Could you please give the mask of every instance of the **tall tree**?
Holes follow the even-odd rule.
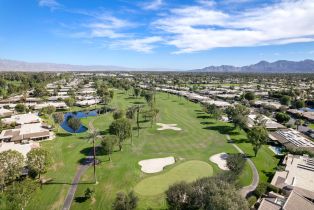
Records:
[[[113,117],[115,120],[125,117],[124,116],[124,110],[120,109],[115,111],[114,110]]]
[[[5,184],[13,181],[20,176],[22,169],[24,165],[24,158],[22,154],[14,150],[9,150],[0,153],[0,172],[1,185],[4,186]]]
[[[113,135],[116,135],[119,139],[119,143],[118,141],[119,147],[120,152],[122,149],[122,142],[126,139],[130,137],[131,137],[131,132],[132,132],[131,128],[131,124],[128,119],[123,118],[113,121],[112,123],[109,127],[109,133]]]
[[[134,94],[136,97],[136,99],[139,95],[140,97],[141,91],[141,89],[137,87],[134,87],[133,90],[134,90]]]
[[[91,129],[91,131],[89,133],[88,137],[88,141],[92,141],[93,147],[93,168],[94,182],[97,183],[96,170],[96,151],[95,142],[99,135],[99,131],[98,131],[95,129]]]
[[[48,168],[51,166],[52,162],[51,154],[46,150],[42,148],[34,148],[36,149],[32,149],[27,155],[27,165],[30,170],[36,174],[38,174],[40,180],[42,174],[46,173]]]
[[[236,104],[235,106],[229,106],[225,111],[228,116],[229,120],[230,118],[232,122],[233,122],[235,127],[246,128],[247,122],[247,117],[250,112],[250,111],[247,107],[240,104]]]
[[[114,135],[108,135],[104,136],[101,142],[101,144],[102,148],[107,155],[108,155],[109,159],[110,162],[112,160],[111,155],[113,153],[115,145],[116,145],[118,141],[118,137]]]
[[[204,105],[204,111],[209,114],[211,115],[211,117],[217,120],[220,119],[223,113],[224,112],[215,105],[213,104],[206,104],[208,105]]]
[[[53,117],[55,123],[58,124],[58,130],[59,132],[59,127],[60,127],[64,120],[64,114],[60,112],[58,112],[54,114]]]
[[[252,143],[253,149],[255,156],[256,156],[258,152],[262,145],[266,143],[267,142],[268,134],[266,128],[262,126],[254,126],[248,133],[248,138],[251,143]]]
[[[151,107],[153,106],[154,100],[153,93],[151,92],[146,92],[144,96],[145,99],[148,105]]]

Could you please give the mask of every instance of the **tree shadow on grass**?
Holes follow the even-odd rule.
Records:
[[[271,182],[272,179],[274,175],[274,172],[270,172],[268,171],[262,170],[262,173],[266,175],[267,179],[267,182]]]
[[[251,142],[247,139],[243,138],[239,139],[235,139],[235,141],[233,138],[233,142],[236,143],[249,143]]]
[[[59,137],[68,137],[72,135],[73,134],[67,133],[56,133],[56,136]]]
[[[105,129],[107,130],[103,130],[98,133],[102,136],[110,134],[109,133],[109,129]]]
[[[226,134],[233,135],[237,135],[240,133],[237,131],[233,131],[236,129],[233,127],[227,126],[221,125],[223,126],[211,126],[205,127],[202,129],[213,130],[218,131],[220,133],[226,135]]]
[[[75,197],[75,200],[74,198],[75,202],[80,203],[86,202],[87,200],[88,199],[84,196],[77,196],[79,197]]]
[[[134,102],[130,102],[136,105],[145,104],[145,103],[140,101],[136,101]]]
[[[80,153],[85,155],[86,156],[92,155],[93,151],[93,147],[87,147],[83,149],[80,151]],[[96,146],[96,156],[100,156],[105,155],[104,151],[103,150],[100,146]]]
[[[216,123],[210,122],[202,122],[199,124],[206,125],[214,124]]]
[[[211,117],[207,115],[199,115],[201,116],[197,116],[197,118],[202,119],[209,119]]]
[[[128,96],[130,97],[126,97],[125,100],[137,99],[137,98],[133,96]]]

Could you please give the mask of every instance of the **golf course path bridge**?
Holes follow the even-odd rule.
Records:
[[[246,197],[255,190],[258,185],[259,181],[259,175],[255,165],[251,159],[247,157],[246,158],[246,159],[250,166],[252,170],[253,174],[253,179],[251,184],[247,186],[241,188],[240,193],[243,197]],[[227,139],[241,154],[245,154],[242,149],[241,149],[235,144],[231,140],[229,135],[226,135]]]

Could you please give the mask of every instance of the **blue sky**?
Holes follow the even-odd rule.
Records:
[[[96,64],[143,68],[147,67],[152,68],[187,69],[201,68],[206,66],[223,64],[240,66],[255,63],[261,60],[273,61],[281,59],[293,60],[314,59],[314,0],[308,0],[178,0],[33,0],[0,0],[0,58],[20,60],[32,62],[47,62],[77,64]]]

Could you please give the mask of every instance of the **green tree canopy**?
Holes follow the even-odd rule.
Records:
[[[244,94],[244,98],[249,101],[251,101],[255,99],[255,95],[254,92],[247,92]]]
[[[67,97],[69,98],[65,98],[64,101],[65,102],[67,106],[71,107],[74,106],[75,102],[75,99],[72,97]]]
[[[114,110],[113,117],[115,120],[125,117],[124,116],[124,110],[120,109],[115,111]]]
[[[16,111],[19,113],[25,113],[27,111],[27,107],[23,104],[19,103],[20,104],[16,104],[15,108],[15,112]]]
[[[249,208],[245,199],[241,197],[237,191],[234,186],[218,178],[212,177],[199,179],[190,184],[183,182],[172,185],[166,192],[166,199],[168,206],[170,210],[184,209],[195,210],[203,209],[236,210],[245,210]]]
[[[101,145],[104,152],[109,156],[109,160],[111,161],[111,154],[113,153],[115,145],[116,145],[118,141],[118,137],[114,135],[107,135],[105,136],[104,136],[101,142]]]
[[[6,183],[14,181],[15,179],[19,177],[24,166],[24,158],[22,154],[14,150],[9,150],[0,153],[0,178],[1,184],[6,184]]]
[[[267,142],[268,134],[266,128],[262,126],[255,126],[257,127],[253,127],[248,133],[248,138],[250,142],[251,142],[253,146],[253,150],[256,156],[258,152],[262,145],[266,143]]]
[[[69,127],[75,132],[73,133],[76,133],[80,127],[81,126],[81,122],[79,118],[74,117],[70,117],[67,122],[68,122]]]
[[[295,107],[298,109],[305,107],[305,101],[303,100],[296,100],[295,103]]]
[[[133,191],[131,191],[131,192],[127,194],[123,192],[121,192],[117,193],[115,201],[113,203],[112,208],[115,210],[135,210],[137,206],[138,200],[137,196],[135,195]]]
[[[32,149],[27,155],[27,165],[30,170],[36,174],[38,174],[40,180],[41,174],[42,174],[46,173],[49,167],[51,166],[52,162],[51,154],[46,150],[42,148],[34,148],[36,149]]]
[[[228,116],[229,120],[230,118],[233,123],[234,123],[235,127],[239,126],[241,129],[246,128],[247,122],[247,117],[250,112],[250,111],[247,107],[240,104],[236,104],[235,106],[229,106],[225,111]]]
[[[290,120],[290,116],[287,114],[283,112],[277,112],[275,116],[276,120],[280,123],[286,123]]]
[[[281,104],[284,105],[289,106],[291,102],[291,97],[287,95],[283,95],[280,99]]]
[[[115,135],[118,137],[119,141],[119,149],[122,150],[122,142],[126,139],[130,137],[131,137],[132,132],[131,128],[131,124],[128,119],[122,118],[120,119],[114,120],[110,126],[109,127],[109,132],[111,135]]]

